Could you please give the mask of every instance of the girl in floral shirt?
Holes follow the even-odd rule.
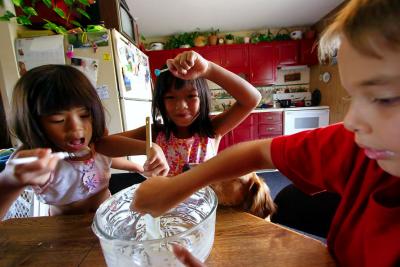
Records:
[[[167,61],[168,71],[163,71],[158,77],[153,98],[153,122],[155,122],[153,134],[155,143],[161,147],[165,155],[170,168],[168,176],[179,174],[192,164],[200,163],[216,155],[221,138],[244,120],[260,101],[261,96],[257,89],[240,77],[212,62],[208,61],[194,51],[186,51]],[[215,83],[228,92],[236,101],[230,108],[215,116],[210,117],[210,94],[206,79]],[[121,134],[132,138],[145,139],[145,128],[143,127]],[[162,117],[162,123],[158,121]]]

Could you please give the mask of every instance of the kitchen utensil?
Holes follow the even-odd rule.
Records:
[[[275,101],[279,102],[281,108],[287,108],[291,106],[292,105],[292,101],[289,99],[286,99],[282,100],[277,100]]]
[[[155,75],[158,76],[162,73],[169,70],[167,69],[169,68],[165,68],[163,69],[159,70],[161,69],[155,69],[154,72]]]
[[[71,159],[83,157],[89,154],[91,151],[89,147],[88,147],[84,149],[84,150],[76,152],[56,152],[51,154],[52,157],[58,157],[59,159],[63,159],[67,158]],[[7,163],[7,164],[16,165],[30,163],[35,161],[39,159],[38,157],[34,156],[32,157],[28,157],[16,158],[10,159]]]
[[[151,121],[149,116],[147,116],[145,121],[146,129],[146,154],[148,158],[149,156],[150,150],[152,146],[152,138],[151,125]]]
[[[204,262],[211,251],[214,239],[216,210],[218,202],[214,191],[208,187],[195,193],[178,206],[159,217],[160,223],[161,238],[154,239],[148,233],[149,229],[144,216],[130,209],[130,203],[135,196],[135,192],[139,185],[134,185],[117,193],[100,205],[94,217],[92,229],[99,239],[106,262],[109,267],[114,266],[182,266],[173,254],[171,244],[178,244],[185,247],[196,257]]]
[[[318,106],[320,104],[321,100],[321,93],[319,89],[315,89],[312,93],[311,105],[314,106]]]

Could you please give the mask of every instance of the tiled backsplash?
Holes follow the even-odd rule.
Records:
[[[256,87],[260,92],[262,96],[262,100],[260,102],[258,107],[272,107],[273,105],[272,95],[275,93],[291,92],[304,92],[309,91],[309,84],[299,84],[297,85],[275,85],[263,87]],[[236,100],[225,90],[217,86],[219,85],[209,83],[209,85],[211,92],[212,99],[211,104],[211,111],[222,111],[230,107]]]

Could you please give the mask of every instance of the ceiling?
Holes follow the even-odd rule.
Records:
[[[129,7],[130,11],[137,20],[140,33],[147,37],[154,37],[170,35],[181,32],[188,32],[195,31],[197,27],[202,31],[210,30],[211,28],[218,29],[222,32],[254,30],[255,29],[288,27],[295,26],[308,26],[315,23],[345,0],[204,0],[200,1],[182,0],[126,0]]]

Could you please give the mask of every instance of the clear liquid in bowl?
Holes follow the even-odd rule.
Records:
[[[92,227],[93,231],[99,237],[105,258],[108,266],[182,266],[173,255],[171,245],[175,243],[184,246],[198,258],[203,261],[207,258],[211,250],[214,238],[217,199],[214,192],[209,188],[203,189],[193,195],[174,209],[156,219],[148,215],[143,216],[133,212],[129,208],[137,184],[114,195],[100,206],[96,213]]]

